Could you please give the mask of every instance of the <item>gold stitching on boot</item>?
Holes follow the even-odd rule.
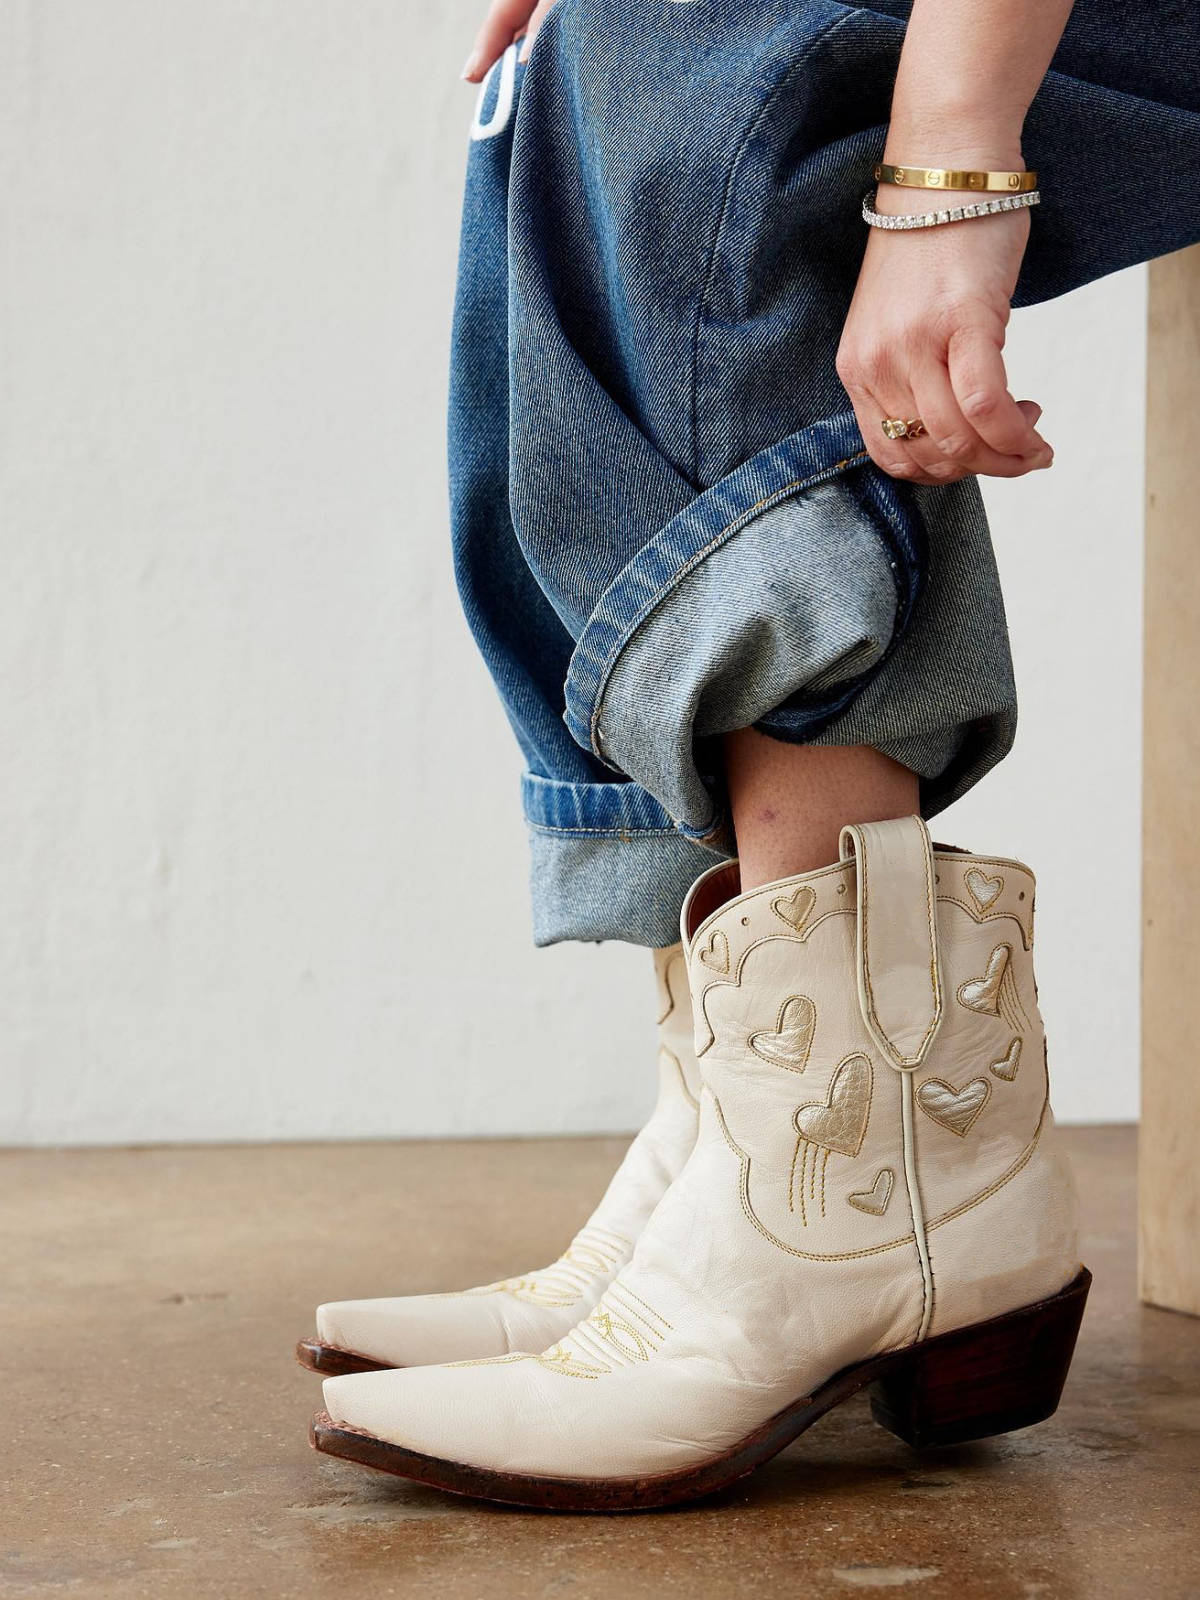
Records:
[[[576,1357],[561,1344],[557,1344],[549,1350],[533,1358],[549,1370],[555,1372],[562,1376],[594,1380],[611,1372],[611,1367],[590,1365]]]
[[[1038,1123],[1031,1140],[1009,1169],[994,1182],[971,1199],[950,1210],[926,1225],[926,1233],[963,1215],[986,1201],[1020,1173],[1033,1155],[1042,1133],[1049,1108],[1048,1094],[1044,1100]]]
[[[537,1358],[525,1353],[511,1353],[506,1355],[502,1355],[485,1358],[473,1358],[454,1362],[442,1363],[445,1367],[454,1369],[490,1365],[511,1364]]]
[[[657,1026],[661,1027],[679,1006],[672,978],[677,968],[682,969],[685,997],[687,993],[687,963],[681,946],[671,947],[671,954],[664,960],[660,959],[666,954],[662,951],[654,952],[659,959],[655,964],[659,990],[661,1013],[657,1018]]]
[[[1025,1009],[1021,996],[1015,973],[1015,963],[1009,962],[1000,986],[999,1001],[999,1012],[1017,1034],[1024,1034],[1034,1031],[1034,1024]]]
[[[699,1102],[693,1095],[689,1089],[682,1065],[678,1058],[664,1045],[660,1045],[660,1058],[664,1057],[678,1076],[680,1091],[693,1110],[699,1111]]]
[[[939,902],[957,905],[977,924],[1006,919],[1013,921],[1020,930],[1022,947],[1026,950],[1032,949],[1034,911],[1033,894],[1022,888],[1017,897],[1019,902],[1025,902],[1028,892],[1028,903],[1023,912],[1012,908],[1012,888],[1009,882],[1010,874],[1018,882],[1033,885],[1032,875],[1024,864],[1005,859],[977,859],[964,870],[961,859],[938,857],[934,855],[944,875],[946,886],[937,894]],[[969,873],[979,873],[980,887],[999,879],[1006,888],[990,901],[988,909],[982,910],[965,879]],[[960,892],[952,892],[948,882],[952,876],[958,880]],[[992,868],[993,876],[989,878],[982,868]],[[952,867],[961,869],[952,874],[947,870]]]
[[[617,1280],[610,1286],[604,1298],[612,1298],[629,1315],[634,1317],[646,1326],[654,1337],[660,1340],[665,1337],[664,1331],[643,1312],[637,1310],[636,1306],[626,1303],[626,1297],[632,1294]],[[664,1319],[658,1318],[663,1322],[665,1327],[669,1328]]]
[[[930,957],[928,971],[933,999],[933,1015],[915,1051],[908,1056],[901,1056],[879,1020],[870,973],[869,942],[870,917],[869,913],[868,858],[872,853],[857,825],[847,829],[855,840],[855,868],[860,903],[858,932],[861,949],[862,980],[866,995],[869,1028],[894,1064],[902,1068],[915,1067],[921,1062],[942,1018],[942,996],[937,954],[935,868],[932,847],[928,845],[924,862],[927,921]]]
[[[618,1280],[612,1287],[619,1288],[623,1294],[627,1295],[636,1301],[653,1317],[660,1322],[669,1330],[673,1331],[673,1325],[624,1283]]]
[[[757,1216],[749,1197],[749,1179],[751,1159],[737,1144],[729,1130],[717,1097],[709,1089],[723,1139],[739,1162],[739,1196],[744,1215],[762,1237],[785,1253],[796,1258],[818,1262],[829,1262],[864,1258],[913,1244],[916,1237],[911,1230],[902,1236],[877,1245],[852,1251],[826,1254],[801,1250],[774,1234]],[[1030,1141],[1008,1169],[990,1185],[969,1200],[926,1223],[926,1233],[954,1220],[987,1200],[1019,1175],[1034,1154],[1044,1127],[1049,1105],[1048,1095],[1044,1100],[1037,1126]]]
[[[629,1360],[647,1361],[656,1347],[649,1339],[625,1322],[615,1320],[610,1312],[598,1309],[587,1320],[589,1325],[596,1328],[602,1338]],[[632,1347],[623,1341],[623,1336],[632,1342]]]
[[[854,916],[854,906],[831,909],[812,920],[795,939],[778,933],[767,934],[755,940],[740,956],[733,974],[710,982],[699,994],[694,1007],[695,1033],[695,1046],[697,1058],[703,1057],[715,1042],[716,1035],[707,1012],[708,997],[716,990],[740,987],[743,970],[750,956],[763,946],[777,941],[807,943],[818,927],[831,917]],[[702,1042],[700,1034],[701,1022],[707,1031],[707,1038]],[[845,870],[840,868],[825,869],[826,872]],[[702,951],[699,959],[705,959]]]
[[[788,1210],[794,1213],[795,1208],[794,1201],[796,1165],[805,1144],[804,1136],[798,1134],[789,1173],[788,1198]]]
[[[707,947],[699,952],[699,960],[707,967],[722,974],[728,974],[730,969],[730,950],[728,938],[721,929],[716,929],[710,934]]]

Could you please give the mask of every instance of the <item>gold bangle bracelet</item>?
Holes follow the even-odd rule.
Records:
[[[906,187],[984,192],[1023,193],[1034,190],[1038,185],[1037,173],[1033,171],[978,171],[931,168],[920,166],[902,166],[880,163],[873,170],[877,182]]]

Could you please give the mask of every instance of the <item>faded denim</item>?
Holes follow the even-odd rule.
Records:
[[[1011,746],[1017,710],[1000,589],[976,483],[910,490],[868,463],[833,362],[866,237],[857,207],[882,146],[906,5],[846,6],[818,0],[557,0],[525,69],[509,51],[484,84],[472,131],[453,342],[450,450],[453,544],[462,602],[526,758],[523,798],[532,843],[535,940],[620,938],[653,945],[670,943],[687,883],[730,844],[714,739],[748,724],[788,741],[873,744],[919,772],[928,815],[974,784]],[[1081,0],[1026,126],[1026,151],[1044,186],[1016,299],[1026,305],[1200,236],[1200,34],[1195,6]]]

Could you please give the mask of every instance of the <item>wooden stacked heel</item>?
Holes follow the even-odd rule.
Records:
[[[1092,1277],[1085,1268],[1071,1286],[1053,1299],[934,1340],[919,1347],[870,1386],[870,1400],[873,1419],[915,1448],[959,1443],[999,1435],[1043,1421],[1056,1411],[1067,1377]]]

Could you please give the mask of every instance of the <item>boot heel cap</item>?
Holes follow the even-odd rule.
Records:
[[[1072,1284],[1051,1299],[936,1338],[906,1354],[906,1359],[870,1386],[872,1418],[913,1447],[922,1448],[967,1442],[1012,1432],[1046,1420],[1057,1409],[1068,1372],[1092,1277],[1085,1268]]]

